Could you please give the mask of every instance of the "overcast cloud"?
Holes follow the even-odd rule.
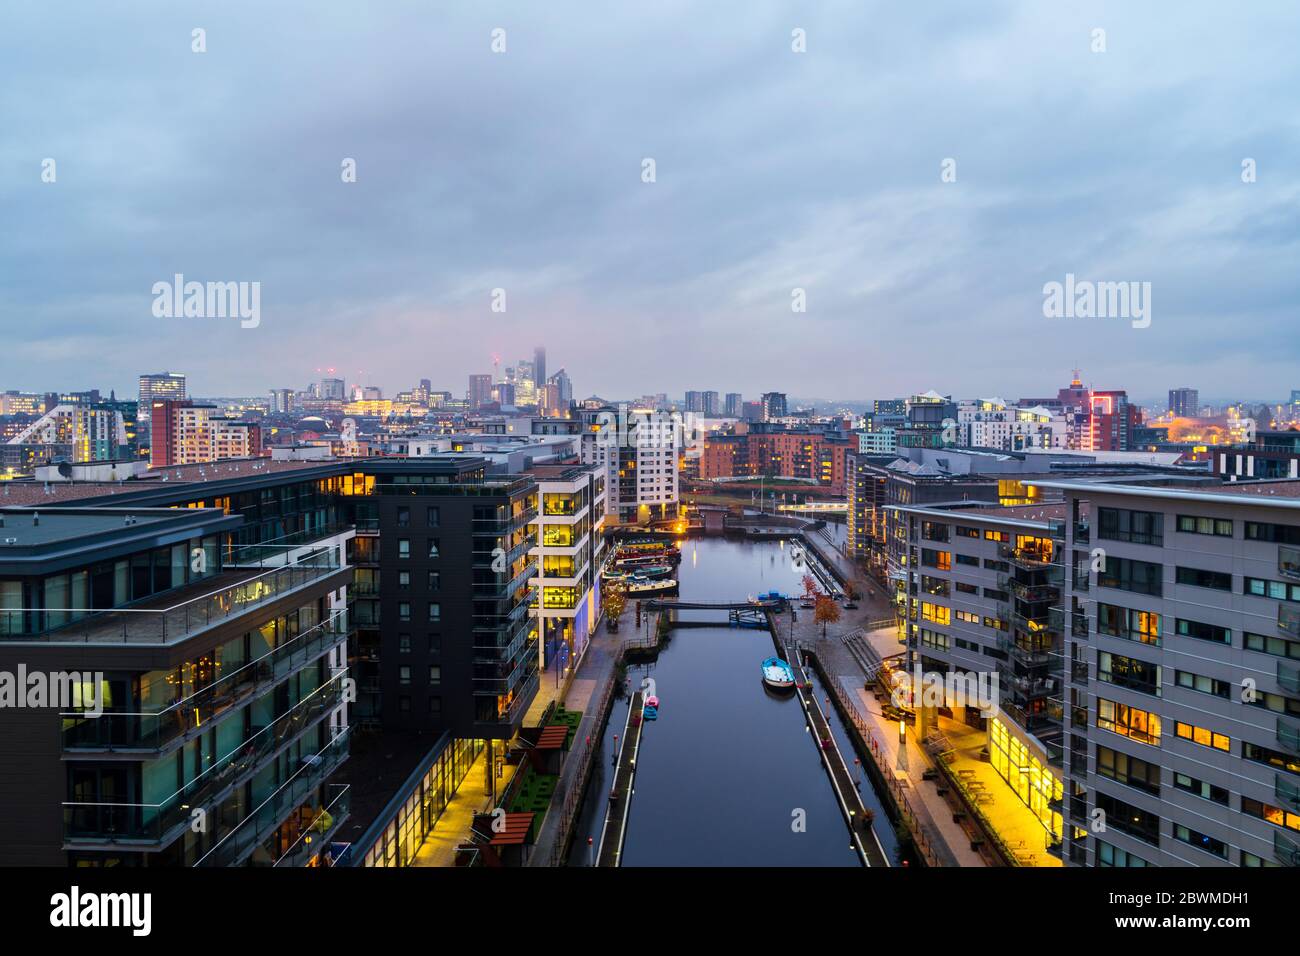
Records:
[[[964,396],[1053,394],[1077,364],[1097,387],[1126,387],[1139,398],[1190,384],[1207,396],[1282,397],[1299,384],[1297,310],[1300,294],[1300,5],[1277,3],[767,3],[228,2],[6,3],[0,10],[0,323],[0,388],[115,388],[131,395],[139,372],[184,370],[195,394],[252,394],[313,381],[322,367],[393,392],[425,377],[456,393],[499,352],[505,366],[545,342],[551,370],[567,366],[579,396],[705,389],[868,399],[934,388]],[[1152,325],[1142,330],[1121,319],[1044,319],[1042,285],[1070,273],[1082,279],[1151,282]],[[193,280],[261,282],[261,325],[248,330],[232,319],[155,318],[151,287],[178,272]],[[492,288],[506,289],[508,312],[490,311]],[[792,288],[806,289],[807,313],[791,313]],[[357,160],[357,183],[341,182],[343,159]],[[205,29],[207,53],[192,53],[192,29]],[[806,30],[807,53],[791,52],[793,29]],[[506,30],[506,53],[492,53],[491,30]],[[43,159],[57,161],[57,182],[41,182]],[[1242,183],[1244,158],[1257,162],[1257,182]],[[944,159],[956,159],[956,182],[940,181]],[[641,182],[645,157],[655,159],[657,182]],[[1105,53],[1092,52],[1094,28],[1105,29]]]

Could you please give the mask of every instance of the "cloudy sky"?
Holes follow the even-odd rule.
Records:
[[[311,382],[322,368],[394,391],[424,377],[456,393],[499,352],[503,367],[544,341],[551,369],[567,366],[579,395],[622,396],[694,388],[852,399],[936,389],[964,396],[1052,394],[1077,364],[1088,382],[1150,398],[1175,385],[1199,386],[1204,397],[1280,398],[1300,384],[1300,56],[1300,7],[1294,3],[822,2],[491,3],[482,1],[11,3],[0,6],[0,324],[0,388],[132,390],[141,371],[184,370],[196,394],[251,394]],[[152,287],[179,272],[189,280],[261,283],[260,326],[242,329],[237,319],[155,317]],[[1044,318],[1043,285],[1070,275],[1093,281],[1151,282],[1151,326],[1118,318]],[[792,311],[793,289],[806,290],[806,312]],[[506,290],[506,312],[491,310],[495,288]],[[343,182],[343,160],[356,160],[356,182]],[[205,30],[206,53],[193,52],[195,28]],[[794,30],[804,30],[806,53],[792,51]],[[1245,159],[1254,160],[1256,182],[1242,182]],[[654,182],[643,182],[644,159],[654,159]]]

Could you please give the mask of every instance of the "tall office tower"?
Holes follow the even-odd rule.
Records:
[[[187,396],[185,375],[180,373],[165,372],[140,375],[139,380],[137,415],[137,444],[142,454],[150,448],[152,415],[154,401],[175,400],[184,400]]]
[[[493,382],[491,374],[470,374],[468,381],[468,402],[471,410],[476,410],[492,401]]]
[[[291,388],[279,388],[271,390],[270,412],[274,414],[287,414],[293,411],[295,403],[295,391]]]
[[[724,416],[731,418],[741,418],[743,414],[743,396],[739,393],[727,393],[725,397]]]
[[[688,412],[703,413],[703,397],[704,393],[700,391],[686,391],[684,395],[684,410]]]
[[[318,397],[323,400],[332,400],[343,401],[346,397],[345,383],[343,379],[335,378],[323,378],[320,382],[318,390]]]
[[[155,440],[151,446],[151,466],[157,468],[179,465],[208,463],[231,458],[255,457],[261,453],[261,428],[255,423],[238,421],[223,415],[216,405],[195,405],[191,400],[156,402],[153,409],[152,432]]]
[[[510,405],[512,406],[516,404],[516,385],[508,382],[496,383],[492,388],[493,400],[502,405]]]
[[[571,380],[565,369],[562,368],[548,379],[548,384],[553,384],[557,387],[559,406],[561,410],[567,410],[573,399],[573,388]]]
[[[719,393],[715,391],[705,391],[701,393],[702,397],[702,407],[700,411],[705,417],[714,418],[718,417],[720,409],[719,397]]]
[[[1176,417],[1197,417],[1199,413],[1199,393],[1197,389],[1188,387],[1183,387],[1169,390],[1169,412]]]
[[[769,421],[786,417],[787,413],[787,398],[785,393],[774,392],[762,393],[761,400],[763,411],[763,421]]]
[[[532,379],[539,386],[547,382],[546,368],[547,368],[545,347],[539,345],[534,349],[533,372]]]
[[[18,545],[0,559],[1,626],[0,671],[67,677],[52,706],[8,708],[0,725],[0,865],[91,867],[284,866],[318,864],[349,821],[347,790],[332,778],[348,757],[346,592],[353,573],[340,562],[347,533],[317,534],[294,545],[242,548],[259,508],[202,506],[206,490],[192,488],[194,508],[132,503],[127,519],[108,495],[95,506],[2,509],[5,535]],[[181,492],[185,483],[174,483],[122,499]],[[288,520],[296,495],[276,514],[274,524]],[[305,485],[316,517],[315,483]]]

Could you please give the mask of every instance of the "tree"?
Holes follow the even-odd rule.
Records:
[[[805,574],[802,579],[802,584],[804,588],[804,596],[813,596],[818,594],[818,588],[815,579],[809,574]]]
[[[829,623],[837,623],[841,617],[840,609],[838,603],[828,595],[817,595],[814,610],[814,622],[822,625],[824,639],[826,635],[826,628]]]
[[[606,616],[616,623],[621,618],[626,606],[626,593],[624,589],[616,585],[606,585],[603,603]]]

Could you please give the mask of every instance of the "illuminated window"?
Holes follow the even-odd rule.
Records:
[[[1205,728],[1176,721],[1175,726],[1176,735],[1180,738],[1190,740],[1195,743],[1223,751],[1230,751],[1230,740],[1228,736],[1214,732]]]

